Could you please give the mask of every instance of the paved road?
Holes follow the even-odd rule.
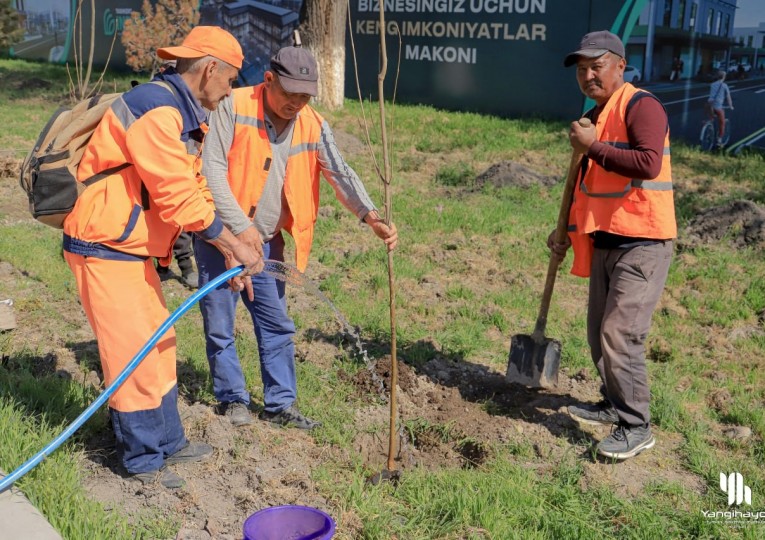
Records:
[[[765,78],[753,78],[740,81],[727,81],[731,91],[734,109],[727,112],[731,125],[731,138],[727,148],[733,154],[744,148],[750,148],[765,152]],[[679,84],[670,82],[644,85],[644,87],[659,97],[664,104],[670,118],[670,127],[673,139],[679,138],[691,144],[698,144],[701,127],[705,119],[704,106],[709,90],[709,83],[690,81],[683,81]]]

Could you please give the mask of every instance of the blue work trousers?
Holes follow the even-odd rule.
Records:
[[[176,384],[168,393],[163,396],[160,406],[154,409],[129,412],[121,412],[110,407],[109,411],[117,443],[117,451],[123,465],[129,473],[133,474],[158,470],[163,466],[165,459],[179,451],[188,445],[177,407],[178,389]]]
[[[235,292],[226,284],[208,294],[199,303],[203,319],[206,342],[206,351],[213,381],[214,396],[222,403],[240,402],[248,405],[250,400],[236,348],[234,334],[236,308],[240,295],[251,316],[258,347],[261,373],[264,387],[264,409],[268,412],[279,412],[289,407],[296,399],[297,395],[293,337],[295,333],[294,322],[288,317],[284,282],[262,273],[251,277],[254,290],[254,301],[250,302],[245,291]],[[201,287],[226,270],[224,258],[218,249],[196,237],[194,245]],[[263,246],[264,258],[284,261],[284,238],[279,234]]]

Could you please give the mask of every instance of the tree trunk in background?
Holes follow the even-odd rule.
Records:
[[[342,108],[344,95],[345,49],[345,34],[347,23],[347,15],[348,5],[345,0],[304,0],[301,12],[299,31],[304,45],[309,48],[316,58],[319,70],[319,93],[316,99],[318,103],[331,109]]]

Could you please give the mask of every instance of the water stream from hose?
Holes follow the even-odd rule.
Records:
[[[375,366],[376,362],[370,358],[362,342],[359,329],[353,326],[326,295],[309,279],[292,266],[275,260],[266,260],[263,272],[290,285],[300,287],[319,298],[329,306],[342,328],[344,334],[351,342],[355,348],[357,354],[362,359],[380,398],[384,402],[389,402],[388,394],[385,389],[384,383],[378,374]],[[403,423],[401,423],[396,430],[399,442],[399,454],[401,461],[407,456],[410,466],[412,461],[412,455],[409,449],[409,438],[405,431]]]
[[[359,357],[363,361],[382,400],[387,401],[387,396],[383,382],[375,369],[375,362],[369,356],[362,342],[359,330],[352,325],[327,296],[323,294],[317,286],[294,267],[285,263],[273,260],[266,260],[263,272],[272,277],[293,286],[297,286],[314,295],[329,306],[342,328],[343,333],[351,342]]]

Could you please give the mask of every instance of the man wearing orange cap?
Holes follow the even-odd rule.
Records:
[[[106,113],[85,150],[77,174],[79,181],[90,180],[64,224],[64,247],[66,259],[75,276],[82,305],[97,338],[105,383],[110,384],[168,316],[153,258],[169,262],[176,237],[184,230],[198,234],[221,252],[228,267],[243,263],[246,275],[261,271],[264,264],[258,252],[235,237],[216,215],[211,196],[201,172],[201,146],[206,130],[206,109],[212,110],[230,93],[243,59],[241,47],[233,36],[219,27],[195,27],[180,46],[158,49],[160,58],[177,59],[177,67],[156,76],[150,84],[139,85],[121,96]],[[165,465],[202,460],[213,453],[210,444],[188,442],[177,410],[176,349],[175,334],[172,329],[163,336],[139,366],[109,400],[110,414],[122,463],[130,475],[143,483],[158,481],[167,488],[180,488],[185,482]],[[231,285],[239,290],[247,285],[238,277]]]
[[[340,155],[328,124],[308,103],[318,90],[318,75],[316,61],[309,51],[299,46],[281,48],[272,58],[262,84],[235,90],[211,117],[210,143],[204,150],[204,170],[223,222],[244,242],[262,250],[266,258],[284,261],[284,230],[294,238],[297,268],[302,272],[307,266],[319,205],[319,183],[322,176],[332,185],[340,202],[363,222],[392,250],[398,241],[395,225],[388,227],[380,217],[359,178]],[[261,418],[272,423],[309,430],[320,424],[303,415],[296,406],[297,393],[293,337],[296,327],[287,312],[285,283],[263,274],[250,278],[255,290],[254,299],[242,298],[251,316],[257,341],[264,389],[264,407]],[[232,425],[250,424],[249,398],[234,341],[234,318],[239,292],[218,288],[200,302],[215,395]],[[223,259],[207,242],[196,241],[195,248],[201,286],[223,268]]]

